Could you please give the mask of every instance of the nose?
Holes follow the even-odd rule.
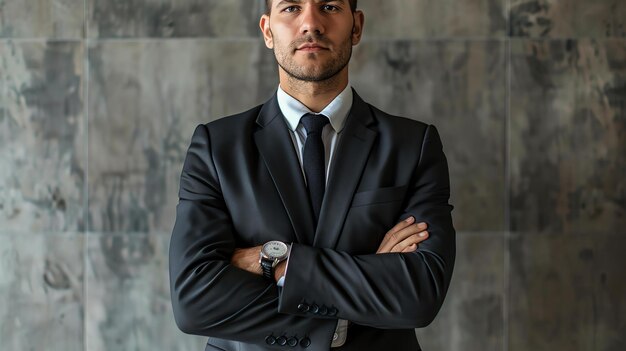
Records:
[[[305,6],[303,6],[301,15],[300,16],[301,21],[300,30],[302,34],[308,34],[319,35],[324,33],[324,27],[323,23],[322,16],[318,8],[318,4],[313,3],[309,3]]]

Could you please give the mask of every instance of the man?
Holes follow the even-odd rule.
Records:
[[[356,9],[356,0],[268,0],[268,12],[259,20],[266,46],[273,50],[279,66],[279,89],[269,101],[245,112],[196,127],[182,171],[176,220],[170,244],[170,273],[173,308],[177,326],[186,333],[209,336],[206,350],[260,350],[283,349],[333,350],[420,350],[413,328],[428,326],[439,311],[448,288],[455,260],[455,231],[452,224],[447,162],[437,130],[433,125],[389,115],[364,102],[349,85],[348,66],[352,48],[361,38],[365,15]]]

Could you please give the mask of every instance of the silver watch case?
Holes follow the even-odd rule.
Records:
[[[259,264],[264,259],[272,262],[272,267],[274,267],[280,262],[288,258],[289,249],[288,245],[281,241],[275,241],[270,241],[264,244],[260,252]],[[276,250],[285,252],[282,254],[276,254]]]

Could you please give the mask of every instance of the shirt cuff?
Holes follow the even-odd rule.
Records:
[[[283,275],[281,276],[277,282],[277,286],[282,287],[284,286],[284,282],[287,270],[288,267],[291,250],[292,245],[290,243],[289,247],[288,256],[286,263],[285,271]]]

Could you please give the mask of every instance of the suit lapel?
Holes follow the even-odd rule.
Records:
[[[258,149],[267,167],[285,208],[295,232],[298,242],[308,245],[313,245],[314,225],[312,211],[303,177],[301,171],[301,167],[290,136],[286,122],[279,108],[275,94],[270,100],[263,105],[256,122],[262,127],[254,133],[254,139]]]
[[[371,148],[378,133],[373,129],[367,127],[374,123],[372,113],[365,102],[353,91],[354,97],[352,107],[333,157],[331,168],[322,206],[318,226],[314,239],[313,246],[317,247],[334,248],[341,232],[352,199],[368,158]]]

